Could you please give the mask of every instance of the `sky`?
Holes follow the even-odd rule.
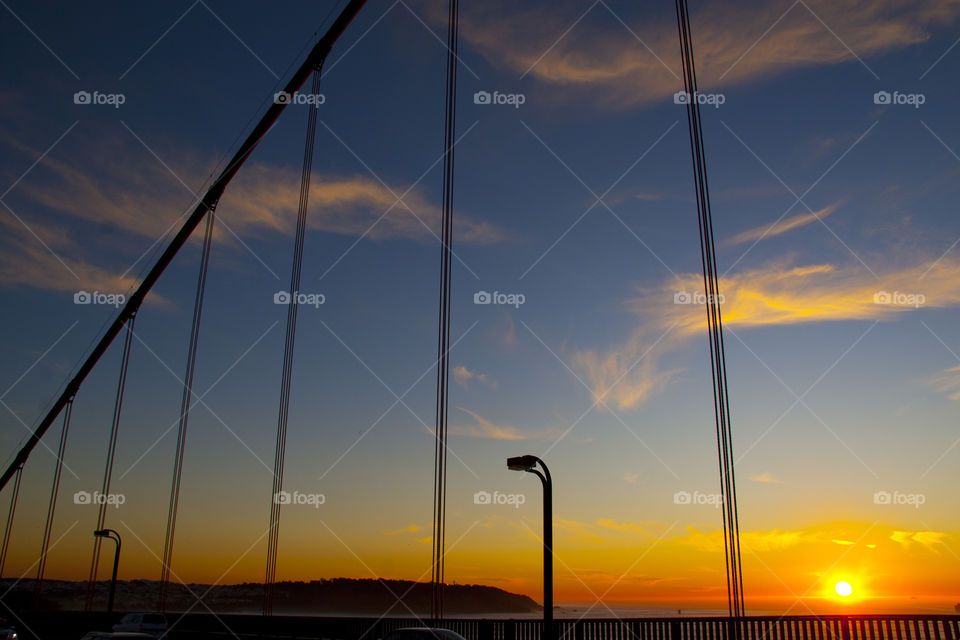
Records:
[[[506,470],[505,457],[530,453],[545,459],[553,475],[557,602],[592,605],[596,614],[630,603],[726,608],[719,484],[697,221],[673,2],[497,2],[462,2],[458,77],[446,577],[458,583],[490,584],[541,599],[541,489],[535,477]],[[959,430],[960,396],[960,127],[956,126],[959,3],[953,0],[726,2],[690,2],[720,274],[747,609],[799,613],[867,610],[950,612],[960,599]],[[0,147],[0,319],[0,450],[8,463],[117,311],[117,295],[129,295],[193,205],[343,2],[288,2],[280,12],[247,2],[100,3],[96,7],[4,0],[0,19]],[[323,70],[301,289],[323,303],[299,308],[284,483],[294,502],[282,510],[277,578],[376,577],[429,580],[446,40],[445,4],[423,0],[370,1],[340,40]],[[201,331],[172,571],[174,580],[226,584],[264,579],[286,310],[273,296],[288,289],[308,105],[291,105],[249,159],[218,205]],[[158,579],[201,242],[193,237],[155,286],[136,320],[106,522],[125,539],[119,577]],[[87,379],[75,400],[46,577],[86,580],[98,510],[82,498],[100,489],[120,364],[118,340]],[[56,421],[25,467],[4,576],[34,577],[62,422]],[[853,596],[836,597],[838,581],[850,582]]]

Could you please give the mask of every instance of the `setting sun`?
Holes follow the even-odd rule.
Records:
[[[836,582],[835,589],[836,593],[841,597],[845,597],[850,596],[853,592],[852,586],[848,582],[844,581]]]

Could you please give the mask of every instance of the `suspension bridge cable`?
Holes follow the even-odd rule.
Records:
[[[0,578],[3,575],[4,567],[12,531],[12,526],[18,499],[21,480],[23,467],[21,466],[16,470],[14,485],[11,498],[2,546],[0,546]]]
[[[173,550],[181,484],[183,463],[190,409],[193,398],[193,386],[204,297],[214,228],[216,203],[214,203],[207,215],[203,239],[191,328],[182,396],[170,497],[164,543],[158,601],[158,609],[165,612],[171,571]]]
[[[63,425],[58,448],[57,457],[46,518],[39,559],[37,565],[37,574],[35,586],[35,595],[40,595],[44,578],[47,557],[50,541],[63,464],[73,405],[73,398],[71,398],[64,409]]]
[[[288,423],[297,315],[310,184],[315,143],[318,102],[313,102],[308,107],[307,129],[302,168],[298,209],[287,313],[287,319],[281,379],[281,393],[275,455],[268,542],[263,615],[273,615],[273,586],[276,575],[276,562],[279,533],[280,512],[282,504],[282,487],[287,429]],[[322,61],[314,71],[310,96],[319,96]]]
[[[722,514],[729,615],[734,618],[742,617],[744,609],[741,557],[729,396],[721,315],[717,263],[710,202],[706,160],[698,93],[690,18],[686,0],[676,0],[676,6],[683,72],[684,87],[687,97],[687,117],[690,134],[691,157],[694,169],[701,252],[706,300],[707,325],[709,336],[718,454],[723,502]],[[739,634],[739,626],[735,625],[734,630]]]
[[[100,531],[104,528],[114,460],[118,436],[120,420],[132,341],[134,336],[134,325],[137,314],[133,314],[126,323],[126,331],[122,348],[121,365],[117,388],[106,462],[102,486],[99,496],[95,496],[99,504],[97,524],[95,529]],[[85,611],[91,611],[93,604],[99,562],[101,537],[95,535],[93,552],[88,584]]]
[[[441,283],[438,341],[437,394],[435,424],[435,469],[433,506],[434,512],[432,562],[432,596],[431,615],[433,619],[443,619],[443,605],[447,463],[447,430],[449,399],[449,351],[450,347],[453,217],[454,160],[457,71],[458,63],[458,0],[450,0],[448,11],[445,123],[442,216]]]

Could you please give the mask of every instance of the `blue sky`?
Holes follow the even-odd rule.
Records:
[[[593,600],[584,588],[636,576],[635,598],[677,575],[676,598],[715,594],[723,559],[708,546],[705,564],[635,566],[628,550],[666,548],[666,560],[720,527],[719,510],[674,503],[676,491],[716,493],[717,473],[702,307],[674,303],[675,293],[702,291],[685,111],[673,98],[680,85],[673,7],[601,2],[463,6],[457,123],[453,327],[452,443],[449,536],[463,541],[447,560],[451,577],[537,593],[538,487],[503,468],[503,457],[529,451],[547,458],[557,480],[566,599]],[[877,3],[692,3],[701,88],[723,104],[703,108],[718,249],[743,529],[791,540],[744,557],[754,583],[795,599],[813,580],[775,554],[825,526],[850,535],[880,527],[898,567],[919,566],[947,602],[960,549],[956,486],[960,277],[958,182],[956,3],[893,1]],[[114,310],[110,305],[74,305],[75,291],[127,292],[221,161],[264,109],[335,3],[291,3],[283,11],[207,1],[146,6],[4,5],[3,155],[2,386],[0,445],[11,457]],[[429,525],[445,39],[442,5],[423,2],[369,3],[337,46],[324,72],[302,290],[325,295],[324,305],[300,309],[285,486],[327,496],[322,511],[285,510],[278,577],[380,574],[413,579],[429,567]],[[287,287],[306,107],[289,107],[229,189],[220,205],[194,387],[204,399],[192,412],[177,551],[184,580],[258,579],[262,570],[285,316],[272,294]],[[158,574],[162,536],[199,251],[197,241],[180,253],[137,319],[113,488],[129,497],[115,515],[140,543],[129,545],[129,577]],[[70,503],[74,491],[99,488],[119,361],[119,342],[91,375],[77,400],[55,537],[69,530],[50,559],[50,574],[85,577],[92,510]],[[45,509],[53,456],[41,445],[27,464],[9,565],[18,574],[30,570]],[[529,499],[514,513],[473,504],[480,490],[524,493]],[[922,508],[874,503],[878,491],[925,495]],[[473,304],[478,291],[523,294],[521,306]],[[76,91],[124,95],[121,106],[74,104]],[[523,96],[522,105],[474,103],[478,91]],[[810,550],[827,566],[842,561],[849,545],[835,544],[830,554]],[[876,104],[875,93],[884,91],[920,104]],[[637,538],[611,541],[605,533],[632,528]],[[900,298],[878,305],[879,291],[924,297]],[[628,551],[594,565],[619,543]],[[519,557],[516,577],[499,567]],[[59,423],[43,442],[55,450]]]

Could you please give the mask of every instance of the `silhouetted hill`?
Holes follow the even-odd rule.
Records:
[[[431,584],[399,580],[336,578],[306,582],[279,582],[274,587],[274,610],[276,614],[405,616],[414,614],[430,615]],[[170,585],[167,609],[173,611],[190,609],[201,612],[206,608],[196,603],[198,598],[214,612],[257,612],[261,611],[264,586],[260,583],[244,583],[233,585]],[[480,585],[444,585],[444,609],[451,614],[524,613],[540,611],[541,607],[528,596],[511,593],[495,587]],[[156,609],[159,583],[154,580],[118,581],[115,610],[120,611],[148,611]],[[85,604],[86,582],[46,580],[43,587],[43,598],[39,608],[48,609],[81,610]],[[33,580],[22,580],[13,587],[13,580],[0,580],[4,590],[14,587],[11,595],[15,601],[24,605],[32,600]],[[96,607],[105,606],[110,582],[104,581],[96,585]]]

